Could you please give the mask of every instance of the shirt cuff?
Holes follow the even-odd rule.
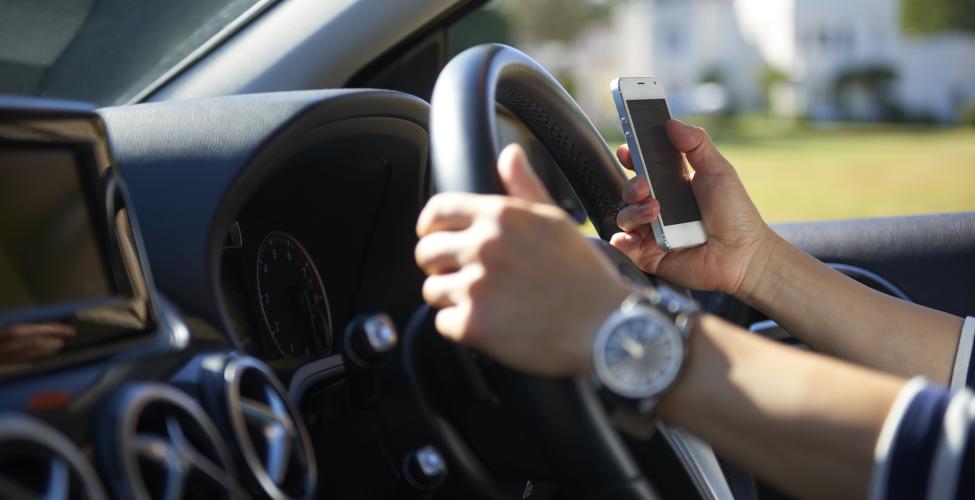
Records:
[[[874,467],[868,495],[869,500],[886,500],[890,463],[894,441],[904,415],[918,393],[926,387],[927,383],[923,378],[917,377],[910,380],[901,390],[895,400],[881,429],[874,453]]]
[[[973,347],[973,341],[975,341],[975,317],[969,316],[964,321],[959,338],[955,359],[949,386],[951,391],[957,391],[969,387],[975,386],[975,380],[973,380],[972,368],[975,368],[972,363]]]

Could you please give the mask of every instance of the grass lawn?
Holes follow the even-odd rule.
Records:
[[[768,222],[847,218],[962,211],[975,211],[975,128],[953,128],[889,125],[866,125],[796,126],[759,118],[746,118],[727,122],[687,119],[709,129],[720,149],[739,171],[748,190]]]

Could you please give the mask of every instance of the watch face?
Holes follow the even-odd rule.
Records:
[[[603,384],[617,394],[632,398],[645,398],[658,394],[667,388],[677,375],[684,358],[684,344],[681,334],[671,321],[656,311],[646,307],[639,307],[627,312],[618,312],[615,321],[610,321],[597,339],[596,371]]]

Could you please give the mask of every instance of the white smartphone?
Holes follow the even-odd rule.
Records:
[[[612,82],[611,89],[636,172],[643,175],[649,182],[651,193],[660,203],[660,213],[651,225],[657,243],[665,252],[704,244],[709,239],[690,185],[688,171],[683,155],[674,147],[665,129],[666,122],[671,118],[662,83],[653,77],[619,77]]]

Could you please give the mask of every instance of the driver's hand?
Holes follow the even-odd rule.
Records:
[[[693,170],[691,183],[709,238],[706,244],[698,247],[665,253],[656,244],[650,224],[660,209],[656,200],[651,199],[647,180],[640,175],[630,179],[621,196],[628,205],[618,213],[617,222],[623,232],[614,235],[610,243],[623,252],[644,271],[657,275],[684,287],[702,290],[715,290],[733,295],[747,292],[745,288],[755,281],[761,273],[771,232],[748,195],[735,169],[717,150],[706,132],[677,120],[667,122],[667,132],[675,147],[685,155]],[[629,149],[624,145],[616,151],[622,164],[632,171],[633,167]]]
[[[424,301],[437,308],[436,327],[442,335],[485,352],[513,368],[538,375],[558,377],[584,373],[590,370],[592,337],[602,323],[628,294],[628,287],[607,259],[580,234],[575,223],[551,199],[529,166],[523,149],[511,144],[500,154],[498,168],[503,185],[511,196],[444,193],[434,196],[422,211],[417,224],[418,243],[414,253],[418,264],[428,276],[423,287]]]

